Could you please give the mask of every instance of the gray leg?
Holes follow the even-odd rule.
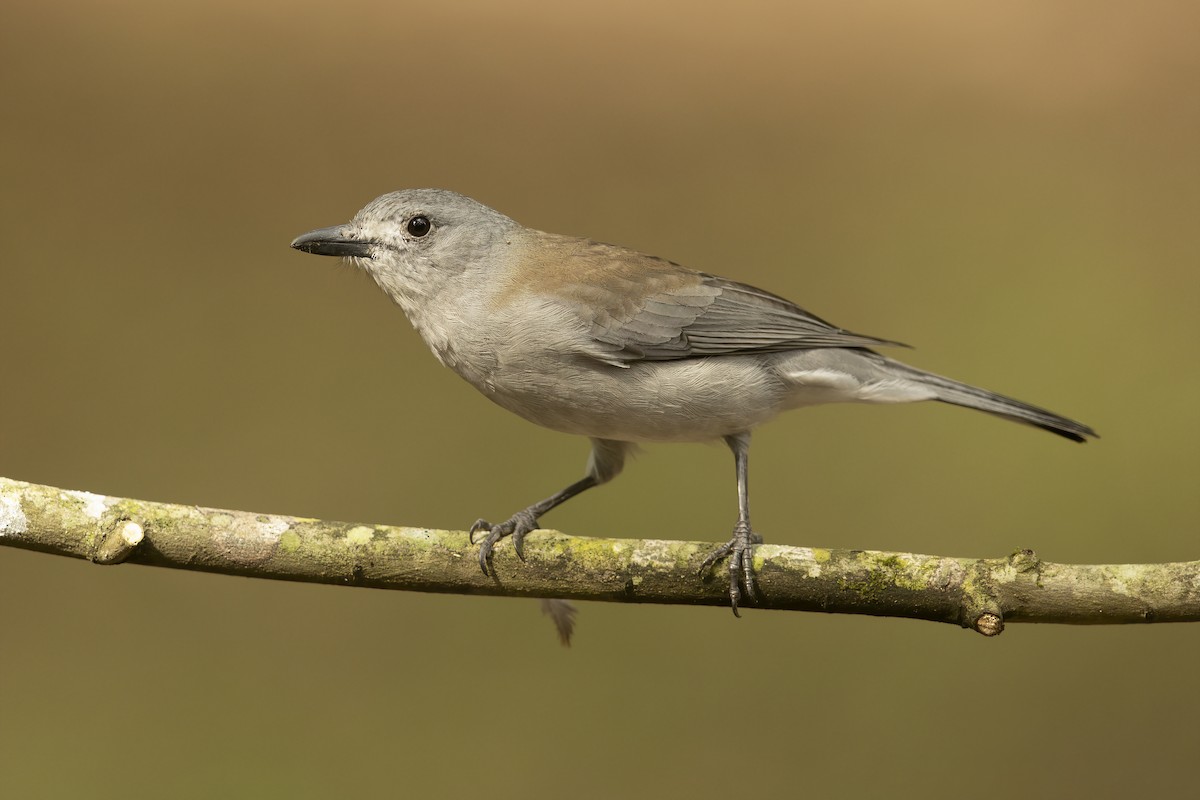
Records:
[[[479,555],[479,563],[484,575],[492,575],[491,563],[495,544],[506,536],[512,536],[515,552],[524,561],[523,540],[527,533],[538,528],[538,521],[541,516],[564,502],[586,490],[602,484],[612,479],[622,470],[626,454],[630,447],[630,443],[601,439],[591,439],[592,447],[585,477],[561,490],[553,495],[518,512],[504,522],[494,525],[483,519],[478,520],[470,527],[470,540],[473,545],[475,533],[488,530],[488,534],[481,544]]]
[[[706,558],[701,567],[702,574],[719,561],[727,557],[730,580],[729,594],[734,615],[740,616],[738,609],[743,587],[751,602],[758,601],[753,565],[753,545],[762,543],[762,537],[753,532],[750,523],[748,496],[748,454],[750,442],[750,433],[726,436],[724,440],[734,454],[739,506],[738,519],[731,540],[714,551]]]

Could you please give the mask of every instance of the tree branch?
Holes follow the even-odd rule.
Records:
[[[722,569],[700,578],[698,572],[713,543],[576,537],[552,531],[536,531],[525,540],[526,563],[519,562],[507,541],[497,548],[494,565],[499,577],[484,577],[466,532],[348,523],[169,504],[96,495],[0,478],[0,544],[112,564],[125,562],[265,578],[416,591],[672,604],[728,605],[727,582]],[[958,624],[994,636],[1009,622],[1096,624],[1200,620],[1200,561],[1134,565],[1070,565],[1042,562],[1028,549],[998,559],[969,559],[898,553],[759,545],[754,557],[762,597],[756,607],[915,618]]]

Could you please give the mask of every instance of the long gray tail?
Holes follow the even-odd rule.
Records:
[[[891,359],[886,359],[888,365],[904,377],[928,386],[936,392],[936,399],[947,403],[980,410],[1012,420],[1035,426],[1077,442],[1086,442],[1088,438],[1099,438],[1098,434],[1089,426],[1064,417],[1039,407],[935,374],[923,371]]]

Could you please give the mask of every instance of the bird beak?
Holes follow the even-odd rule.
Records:
[[[353,226],[343,225],[315,230],[299,236],[291,242],[291,247],[307,253],[326,256],[369,258],[374,242],[353,238]]]

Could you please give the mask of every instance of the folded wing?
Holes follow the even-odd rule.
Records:
[[[626,269],[604,271],[603,285],[591,285],[592,299],[601,301],[590,307],[591,333],[610,362],[624,364],[640,360],[659,361],[723,355],[774,352],[798,349],[894,346],[900,343],[840,329],[781,297],[749,285],[692,270],[654,258],[654,269],[638,271]],[[643,259],[651,257],[614,247],[610,256]]]

